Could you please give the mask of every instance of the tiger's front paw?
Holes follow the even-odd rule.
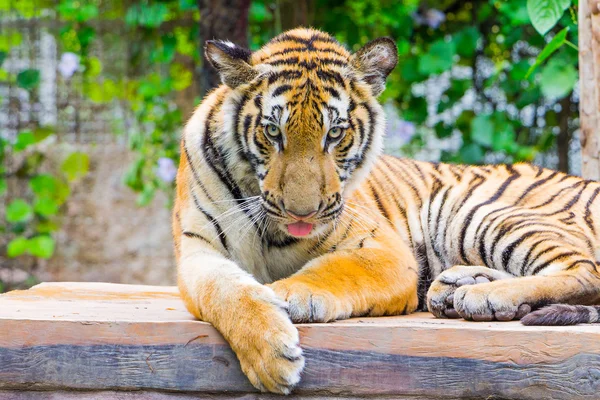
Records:
[[[454,306],[459,315],[467,320],[480,321],[491,321],[495,320],[502,321],[518,320],[533,310],[528,301],[528,287],[509,281],[499,281],[478,285],[468,286],[464,286],[457,289],[454,295]]]
[[[293,322],[299,323],[306,322],[327,322],[339,319],[345,319],[350,317],[352,313],[352,308],[350,304],[346,304],[330,292],[311,285],[307,283],[295,281],[292,279],[286,279],[267,285],[274,290],[278,297],[288,303],[288,313]]]
[[[440,274],[431,285],[427,295],[427,302],[428,310],[438,318],[461,318],[455,307],[455,293],[460,287],[465,286],[483,284],[502,279],[513,278],[512,275],[485,267],[481,266],[455,266]]]
[[[298,332],[286,314],[286,305],[267,287],[260,285],[242,294],[237,314],[242,316],[228,333],[228,340],[240,362],[242,370],[257,389],[281,394],[289,394],[294,387],[300,380],[300,374],[304,366],[305,361],[299,343],[299,337]]]

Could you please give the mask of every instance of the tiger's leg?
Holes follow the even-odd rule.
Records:
[[[509,280],[503,280],[458,288],[454,295],[454,306],[459,315],[468,320],[475,320],[514,319],[521,316],[523,309],[535,309],[545,305],[555,303],[578,304],[590,304],[597,303],[600,299],[600,273],[595,262],[578,253],[568,252],[561,258],[557,258],[549,264],[547,268],[548,272],[533,276],[521,277]]]
[[[492,269],[482,266],[465,266],[459,265],[444,271],[432,282],[427,294],[427,305],[429,311],[439,318],[460,318],[460,316],[454,307],[454,295],[456,290],[461,286],[487,283],[498,280],[514,278],[511,274],[501,271]],[[499,315],[500,319],[503,316]]]
[[[290,318],[295,322],[324,322],[356,316],[372,316],[406,314],[414,311],[418,305],[417,287],[418,283],[418,264],[410,250],[396,234],[380,228],[376,236],[360,242],[353,248],[345,247],[317,258],[310,262],[294,275],[269,285],[279,297],[288,302]]]

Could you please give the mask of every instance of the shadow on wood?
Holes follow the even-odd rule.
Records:
[[[0,296],[0,398],[58,398],[49,395],[74,390],[96,391],[69,395],[65,398],[176,398],[175,394],[205,394],[217,398],[255,398],[255,391],[240,370],[238,361],[220,334],[207,323],[196,321],[186,312],[175,288],[94,283],[54,283],[38,285],[28,291],[16,291]],[[516,399],[597,399],[600,391],[600,325],[569,327],[525,327],[516,322],[477,323],[453,320],[436,320],[427,312],[409,316],[380,318],[359,318],[327,324],[299,324],[301,342],[307,361],[301,384],[293,393],[298,396],[345,397],[365,395],[407,399],[497,398]],[[121,393],[128,390],[142,390],[143,396],[139,392]]]

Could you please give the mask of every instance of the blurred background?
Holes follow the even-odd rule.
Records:
[[[215,72],[203,61],[202,49],[204,39],[227,39],[255,50],[278,33],[297,26],[312,26],[330,33],[352,50],[379,36],[390,36],[397,42],[400,60],[381,98],[388,117],[386,152],[426,160],[476,164],[525,161],[575,174],[580,173],[578,102],[577,1],[548,0],[553,13],[535,9],[527,0],[442,1],[338,0],[198,0],[0,0],[0,202],[0,292],[29,286],[45,280],[91,280],[129,283],[174,284],[175,274],[170,228],[170,208],[178,159],[180,130],[205,92],[218,83]]]

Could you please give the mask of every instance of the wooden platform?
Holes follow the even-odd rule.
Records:
[[[58,283],[38,285],[28,291],[16,291],[0,296],[0,398],[81,399],[106,398],[110,399],[231,398],[269,398],[277,396],[258,395],[241,372],[236,358],[220,334],[207,323],[194,321],[184,308],[175,288],[94,283]],[[543,328],[522,326],[518,323],[478,323],[450,320],[435,320],[430,314],[422,313],[409,316],[388,318],[361,318],[327,324],[299,324],[302,345],[307,361],[301,384],[293,396],[341,397],[364,396],[407,399],[445,399],[470,398],[493,399],[600,399],[600,325]]]

